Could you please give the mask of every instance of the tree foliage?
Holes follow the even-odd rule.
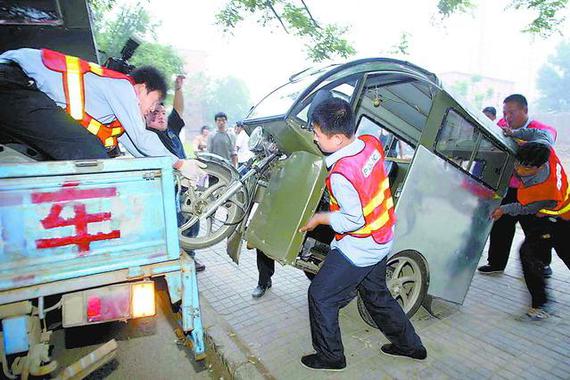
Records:
[[[475,7],[471,0],[439,0],[437,5],[438,13],[444,18],[450,17],[453,14],[465,12]]]
[[[308,56],[312,61],[317,62],[337,56],[345,58],[353,55],[355,51],[351,44],[343,37],[347,33],[348,28],[333,24],[321,24],[315,18],[304,0],[227,0],[223,9],[216,15],[217,23],[223,27],[224,32],[233,33],[241,22],[249,17],[256,18],[258,23],[264,27],[279,25],[285,32],[299,37],[304,40]],[[562,10],[568,5],[568,0],[511,0],[509,7],[517,10],[526,9],[536,13],[536,16],[523,31],[545,38],[559,31],[565,17],[560,15]],[[443,21],[455,14],[468,12],[477,6],[474,0],[439,0],[437,4],[437,12]],[[407,36],[403,33],[399,47],[395,45],[390,52],[406,55],[408,50],[408,43]]]
[[[537,86],[541,94],[538,103],[539,108],[545,111],[554,112],[570,112],[570,40],[562,43],[558,46],[555,54],[549,58],[548,62],[540,69],[538,75]]]
[[[410,46],[409,41],[410,34],[406,32],[402,32],[404,33],[401,33],[399,42],[396,44],[394,44],[388,52],[390,54],[404,56],[408,56],[409,54],[409,50]]]
[[[564,9],[568,4],[568,0],[512,0],[511,6],[516,9],[528,9],[538,13],[534,19],[523,31],[538,35],[544,38],[549,36],[555,32],[560,32],[559,28],[566,18],[560,15],[560,11]]]
[[[147,41],[152,41],[156,39],[154,31],[160,24],[152,20],[143,4],[139,3],[134,6],[123,5],[113,14],[111,6],[115,4],[115,0],[97,0],[95,6],[90,2],[93,12],[95,37],[99,50],[105,53],[106,57],[113,57],[118,58],[125,43],[131,37],[137,37],[143,41],[129,62],[136,66],[151,65],[160,70],[168,80],[174,75],[183,72],[183,60],[172,46]]]
[[[314,62],[318,62],[338,56],[345,58],[352,55],[356,52],[352,46],[343,36],[349,28],[333,24],[323,24],[317,21],[311,13],[309,8],[303,0],[297,6],[293,1],[285,0],[229,0],[224,7],[216,16],[217,23],[222,26],[225,32],[233,33],[239,23],[249,16],[257,17],[258,23],[263,26],[278,25],[287,33],[299,37],[304,40],[308,57]]]
[[[560,32],[560,27],[566,18],[559,13],[568,6],[568,0],[511,0],[509,7],[517,10],[524,9],[529,10],[535,13],[535,17],[527,26],[523,31],[545,38],[556,32]],[[472,0],[439,0],[437,6],[439,14],[444,19],[456,13],[466,12],[472,9],[476,6]]]

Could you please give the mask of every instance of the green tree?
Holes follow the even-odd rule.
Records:
[[[390,51],[388,52],[391,54],[397,55],[408,56],[409,54],[409,40],[410,34],[406,32],[403,32],[400,36],[400,40],[397,44],[393,45]]]
[[[103,51],[107,57],[120,57],[120,53],[126,41],[132,36],[143,40],[131,59],[130,63],[136,66],[151,65],[157,68],[164,74],[169,82],[171,77],[183,71],[183,60],[172,46],[146,41],[156,39],[155,30],[160,24],[152,20],[142,2],[132,6],[122,5],[114,15],[111,9],[111,5],[115,4],[115,0],[97,0],[94,7],[91,1],[93,13],[95,37],[99,50]]]
[[[561,11],[568,6],[568,0],[512,0],[507,8],[529,10],[535,14],[534,18],[523,31],[545,38],[556,32],[560,33],[560,27],[566,18],[561,15]],[[472,0],[439,0],[437,6],[439,13],[443,19],[457,13],[467,12],[476,6]]]
[[[555,54],[549,58],[548,62],[539,70],[537,82],[537,86],[542,95],[538,101],[538,107],[544,111],[557,112],[570,112],[570,40],[561,43],[557,48]]]
[[[171,81],[174,75],[183,73],[184,62],[182,58],[172,46],[168,45],[163,45],[156,43],[143,43],[137,50],[130,61],[130,63],[136,66],[151,65],[158,69],[166,75],[167,81]]]
[[[313,61],[317,62],[337,56],[345,58],[353,55],[355,51],[351,44],[343,37],[349,28],[333,24],[321,24],[315,18],[304,0],[227,0],[223,9],[216,15],[217,23],[222,26],[225,32],[232,34],[240,22],[249,17],[255,17],[260,25],[264,27],[279,25],[287,33],[300,37],[305,43],[308,57]],[[511,0],[508,8],[529,10],[535,13],[535,18],[523,31],[545,38],[556,32],[560,32],[560,27],[565,19],[560,13],[567,7],[569,0]],[[442,21],[455,14],[468,12],[476,7],[476,2],[472,0],[439,0],[437,4],[437,11]],[[390,52],[404,55],[408,54],[408,36],[405,32],[400,39],[400,44],[393,46]]]
[[[314,18],[305,2],[301,0],[299,6],[288,0],[229,0],[221,11],[216,15],[217,23],[223,27],[225,32],[232,33],[240,22],[250,15],[257,18],[259,24],[264,27],[277,22],[285,32],[299,37],[304,41],[308,57],[314,62],[318,62],[337,56],[345,58],[354,54],[355,50],[343,36],[349,28],[333,24],[324,24],[319,22]]]

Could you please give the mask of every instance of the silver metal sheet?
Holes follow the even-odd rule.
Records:
[[[489,218],[490,213],[500,202],[500,198],[496,193],[470,177],[451,164],[427,150],[424,146],[419,146],[398,200],[396,207],[397,221],[393,254],[406,250],[416,250],[427,259],[430,273],[430,282],[428,293],[452,302],[462,303],[469,287],[493,222]]]

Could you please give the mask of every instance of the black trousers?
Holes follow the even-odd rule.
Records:
[[[491,230],[489,239],[488,262],[491,267],[504,270],[508,261],[509,255],[514,237],[517,222],[520,223],[524,233],[527,234],[527,230],[531,229],[536,218],[527,216],[516,216],[504,215],[496,221],[495,221]],[[517,202],[517,189],[509,187],[508,191],[501,203],[501,205]],[[541,259],[546,265],[550,265],[551,259],[551,252],[540,252]]]
[[[89,132],[70,116],[50,98],[36,87],[35,82],[24,73],[19,66],[12,64],[0,64],[0,139],[4,142],[16,142],[25,144],[43,153],[52,159],[59,160],[88,159],[101,159],[108,158],[106,149],[96,136]]]
[[[356,295],[357,289],[369,313],[383,334],[396,346],[406,352],[412,352],[421,347],[422,343],[409,320],[398,303],[391,295],[386,284],[386,258],[376,265],[365,267],[354,266],[339,250],[333,249],[327,256],[321,268],[311,283],[308,293],[309,313],[313,348],[319,354],[329,361],[341,361],[345,359],[338,318],[340,309],[347,305]]]
[[[275,261],[264,254],[262,250],[256,249],[257,257],[257,265],[259,277],[258,278],[258,286],[265,287],[271,282],[271,278],[275,271]]]
[[[544,277],[544,264],[543,258],[546,252],[551,253],[552,247],[570,270],[570,221],[566,221],[558,219],[554,221],[550,218],[544,218],[532,217],[535,219],[526,234],[525,239],[520,249],[520,254],[524,277],[528,289],[531,295],[531,303],[533,308],[539,308],[547,304],[549,300],[547,295],[546,286],[546,281]]]

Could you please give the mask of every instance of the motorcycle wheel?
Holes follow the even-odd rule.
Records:
[[[179,229],[179,241],[182,248],[187,251],[211,247],[228,237],[237,227],[243,218],[249,202],[248,195],[243,187],[226,202],[217,208],[213,214],[205,219],[201,214],[206,211],[209,205],[223,195],[230,185],[239,179],[239,176],[233,167],[222,159],[215,159],[210,157],[199,159],[208,166],[204,170],[208,175],[204,182],[195,188],[187,189],[181,195],[181,212],[186,222]],[[198,229],[195,224],[199,225]]]
[[[422,255],[414,251],[403,251],[393,256],[388,260],[386,274],[386,278],[387,286],[394,299],[399,303],[409,319],[417,312],[426,295],[429,283],[429,272],[425,261]],[[377,328],[376,324],[370,315],[364,304],[359,291],[357,297],[357,306],[359,314],[366,323],[372,327]]]

